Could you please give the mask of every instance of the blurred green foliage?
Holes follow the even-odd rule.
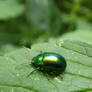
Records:
[[[73,31],[77,31],[77,30],[80,25],[80,29],[85,28],[90,24],[90,28],[92,25],[92,1],[90,0],[0,0],[0,45],[9,43],[11,44],[15,44],[18,46],[24,45],[29,46],[32,44],[39,42],[47,42],[49,38],[54,38],[61,37],[64,33]],[[80,23],[80,19],[84,20],[82,22],[84,23]],[[86,22],[87,25],[81,25]],[[91,31],[91,30],[92,29],[88,30]],[[78,24],[79,23],[79,26]]]
[[[67,92],[78,90],[75,92],[84,92],[84,91],[88,92],[88,91],[92,92],[92,86],[88,85],[92,85],[92,81],[91,75],[92,77],[91,68],[92,62],[91,56],[92,58],[92,45],[88,43],[85,43],[87,42],[91,42],[92,44],[92,0],[0,0],[0,62],[1,60],[0,65],[1,65],[0,70],[0,83],[1,87],[0,92],[10,92],[10,90],[18,92],[22,92],[26,90],[29,91],[33,92],[37,91],[40,92],[44,92],[44,90],[47,92],[46,90],[51,91],[50,89],[52,88],[52,92],[55,91],[54,87],[58,89],[56,90]],[[41,50],[44,52],[52,51],[50,52],[56,52],[64,56],[67,62],[68,68],[67,66],[67,71],[64,76],[64,81],[60,80],[60,81],[53,79],[51,79],[51,84],[47,79],[45,75],[44,77],[41,73],[37,72],[30,79],[25,77],[28,73],[32,67],[28,67],[24,66],[23,67],[22,69],[16,70],[15,67],[19,65],[28,61],[28,63],[32,61],[32,57],[36,56]],[[28,49],[32,52],[27,53],[27,50],[22,48],[22,46],[24,46],[31,47],[32,44],[32,50]],[[49,84],[47,85],[46,85],[42,88],[43,83],[44,84]],[[49,42],[44,44],[40,42]],[[39,82],[39,78],[41,78],[41,82]],[[82,40],[80,41],[75,41],[77,40]],[[33,79],[37,77],[38,79]],[[63,83],[65,85],[60,85]],[[82,41],[87,41],[85,42],[81,42]],[[41,44],[36,44],[36,43],[40,43]],[[65,40],[61,40],[61,39],[65,39]],[[72,38],[73,40],[70,39]],[[58,82],[63,82],[61,83]],[[55,84],[54,86],[52,85]]]

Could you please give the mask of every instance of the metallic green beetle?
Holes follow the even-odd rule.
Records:
[[[51,74],[59,74],[64,72],[66,68],[67,64],[66,65],[66,61],[63,56],[60,55],[56,53],[46,52],[41,54],[40,54],[33,58],[32,61],[34,61],[30,64],[33,65],[35,68],[36,66],[36,70],[37,69],[44,72]]]

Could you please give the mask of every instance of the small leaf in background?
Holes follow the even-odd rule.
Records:
[[[85,30],[88,31],[86,30],[92,31],[92,24],[87,21],[86,21],[82,19],[77,19],[76,26],[76,30]]]
[[[0,72],[0,91],[3,92],[3,91],[8,92],[14,91],[15,92],[91,92],[92,90],[92,44],[91,44],[84,42],[74,40],[70,40],[66,39],[68,40],[62,40],[57,42],[57,44],[47,43],[37,44],[33,45],[31,50],[29,49],[22,49],[18,50],[8,53],[4,56],[1,56],[0,59],[0,70],[3,70],[1,71]],[[27,78],[26,77],[30,72],[34,70],[34,68],[28,64],[24,64],[23,63],[27,63],[29,62],[31,63],[33,57],[39,54],[41,51],[44,52],[55,52],[61,55],[66,59],[67,63],[66,71],[62,74],[61,74],[57,77],[53,78],[49,76],[49,81],[48,78],[41,72],[37,71],[35,72]],[[23,64],[22,66],[19,64]],[[62,76],[63,78],[63,79],[61,78]]]
[[[6,20],[7,19],[16,17],[22,14],[24,10],[24,7],[21,3],[20,5],[18,0],[0,0],[0,20]]]
[[[92,42],[92,24],[91,24],[86,21],[82,19],[77,19],[76,30],[75,31],[66,33],[60,37],[58,38],[61,39],[65,39],[63,38],[67,39],[65,38],[70,39],[74,39],[88,42]]]
[[[55,4],[53,0],[27,0],[27,10],[28,20],[31,24],[33,26],[33,30],[34,29],[42,31],[49,31],[47,32],[52,31],[58,33],[59,30],[61,26],[61,20],[62,22],[61,18],[61,14]]]

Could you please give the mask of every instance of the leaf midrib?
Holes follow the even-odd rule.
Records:
[[[16,88],[20,88],[25,89],[31,91],[38,92],[38,91],[28,87],[17,85],[12,85],[4,84],[0,84],[0,86],[5,87],[9,87]]]

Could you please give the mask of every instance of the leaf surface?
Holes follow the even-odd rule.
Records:
[[[4,92],[91,92],[92,90],[92,44],[87,43],[79,41],[74,40],[70,40],[66,39],[67,40],[60,40],[55,44],[51,43],[47,43],[37,44],[33,45],[31,50],[29,49],[22,49],[9,53],[4,56],[0,57],[0,91],[2,92],[6,91]],[[59,75],[60,76],[54,77],[48,76],[48,78],[42,72],[38,71],[35,72],[27,78],[27,76],[30,72],[34,70],[35,68],[28,64],[31,63],[33,57],[34,57],[41,53],[42,52],[53,52],[57,53],[61,55],[66,59],[67,65],[66,69],[64,73]],[[47,79],[49,78],[49,80]]]
[[[82,41],[91,42],[92,42],[92,31],[90,30],[86,30],[80,29],[82,30],[76,30],[76,31],[64,34],[61,38],[60,36],[60,39],[65,38],[70,39],[74,39]]]

